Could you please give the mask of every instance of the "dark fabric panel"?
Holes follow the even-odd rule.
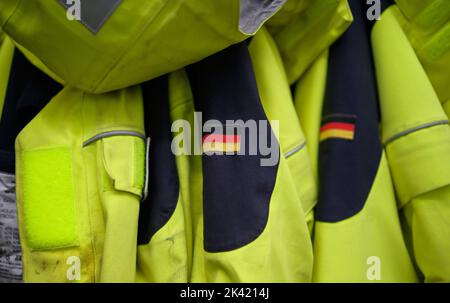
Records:
[[[166,224],[175,210],[179,195],[179,181],[175,158],[171,150],[171,141],[172,139],[169,106],[168,77],[165,75],[145,83],[141,85],[142,89],[144,105],[144,114],[146,135],[151,138],[149,160],[149,194],[146,200],[141,203],[139,219],[138,238],[138,244],[142,245],[149,243],[154,234]]]
[[[15,172],[15,153],[12,151],[6,151],[0,150],[0,172],[5,172],[10,174],[14,174]]]
[[[395,4],[393,0],[381,0],[381,10],[382,12],[388,8],[390,6],[394,4]]]
[[[241,137],[241,144],[245,142],[246,155],[203,155],[203,198],[204,220],[204,246],[206,251],[213,252],[227,251],[237,249],[253,241],[261,234],[267,223],[271,196],[274,188],[279,162],[272,166],[261,166],[260,160],[265,157],[258,152],[254,155],[250,155],[248,151],[249,145],[248,131],[240,128],[237,133],[246,134],[245,138]],[[246,42],[232,46],[187,68],[195,103],[195,109],[203,113],[203,122],[212,119],[218,120],[226,131],[227,120],[253,120],[257,121],[267,119],[262,107]],[[279,151],[279,146],[270,127],[266,137]],[[257,132],[259,137],[262,130],[258,127]]]
[[[331,115],[325,116],[322,117],[321,125],[323,126],[324,125],[327,123],[337,122],[346,123],[355,123],[358,116],[352,115],[332,114]]]
[[[14,54],[5,99],[0,126],[0,151],[14,153],[15,139],[20,132],[45,106],[62,88],[62,86],[49,77],[29,62],[22,53],[16,50]],[[11,170],[10,173],[14,173],[14,157],[1,158],[0,163],[0,170],[4,171]]]
[[[378,99],[368,30],[365,13],[365,8],[361,0],[349,0],[355,20],[346,33],[331,47],[330,52],[326,91],[322,116],[329,120],[336,116],[341,117],[350,116],[356,128],[354,141],[337,138],[321,141],[319,159],[320,189],[318,202],[315,214],[317,220],[327,222],[337,222],[348,218],[356,214],[363,208],[370,191],[380,163],[382,149],[380,141],[378,128],[379,116]]]

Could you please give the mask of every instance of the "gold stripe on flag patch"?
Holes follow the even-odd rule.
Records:
[[[354,132],[352,131],[341,130],[335,129],[329,129],[331,130],[327,130],[320,133],[320,141],[323,141],[332,138],[337,138],[349,140],[353,140],[354,138]]]
[[[235,143],[231,142],[227,143],[219,142],[208,142],[203,144],[203,151],[204,153],[211,152],[221,152],[225,153],[230,152],[239,152],[240,150],[240,143]]]

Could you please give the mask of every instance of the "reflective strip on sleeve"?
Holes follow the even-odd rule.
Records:
[[[95,34],[101,29],[104,24],[108,19],[114,12],[123,0],[58,0],[67,10],[71,10],[69,13],[72,15],[78,13],[80,14],[80,22],[88,28],[92,32]],[[79,10],[78,12],[75,10]]]

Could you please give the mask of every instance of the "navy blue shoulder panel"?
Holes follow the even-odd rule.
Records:
[[[170,118],[168,83],[168,76],[165,75],[147,82],[141,85],[143,95],[145,128],[147,136],[151,137],[149,157],[149,195],[141,204],[139,217],[138,234],[138,244],[143,245],[149,243],[154,234],[164,226],[171,217],[176,207],[179,195],[179,181],[175,158],[171,150],[171,142],[172,138]]]
[[[245,155],[232,154],[228,155],[203,155],[203,198],[204,220],[204,246],[206,251],[213,252],[219,252],[237,249],[255,240],[262,232],[267,224],[270,201],[275,184],[279,162],[278,158],[274,166],[261,166],[260,160],[266,157],[259,152],[253,155],[249,155],[249,136],[247,131],[243,130],[239,135],[234,133],[230,136],[243,147],[245,144]],[[246,42],[232,46],[195,64],[191,65],[187,69],[193,93],[196,110],[202,112],[204,122],[211,119],[217,119],[227,132],[227,120],[260,121],[267,121],[259,95],[251,61]],[[268,131],[264,132],[261,127],[257,128],[257,136],[266,136],[267,140],[279,150],[279,146],[269,124]],[[226,134],[214,134],[220,137]]]
[[[56,82],[28,61],[24,55],[16,49],[14,53],[2,113],[0,124],[0,150],[3,155],[9,154],[9,156],[0,157],[0,170],[5,172],[14,173],[15,167],[14,158],[14,146],[16,137],[20,132],[46,105],[62,88],[60,84]]]
[[[319,157],[320,190],[315,215],[317,220],[327,222],[337,222],[351,217],[359,212],[363,208],[370,191],[380,163],[382,151],[378,128],[379,118],[378,98],[371,52],[368,25],[365,11],[360,0],[349,0],[355,20],[346,33],[331,47],[330,51],[326,91],[323,110],[323,119],[320,134],[321,139]]]

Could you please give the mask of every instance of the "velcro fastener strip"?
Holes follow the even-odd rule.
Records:
[[[21,163],[21,179],[23,198],[22,216],[25,228],[26,239],[29,246],[32,250],[44,250],[76,246],[79,244],[78,239],[75,200],[75,193],[72,166],[72,156],[70,148],[55,148],[22,152],[20,159]]]

